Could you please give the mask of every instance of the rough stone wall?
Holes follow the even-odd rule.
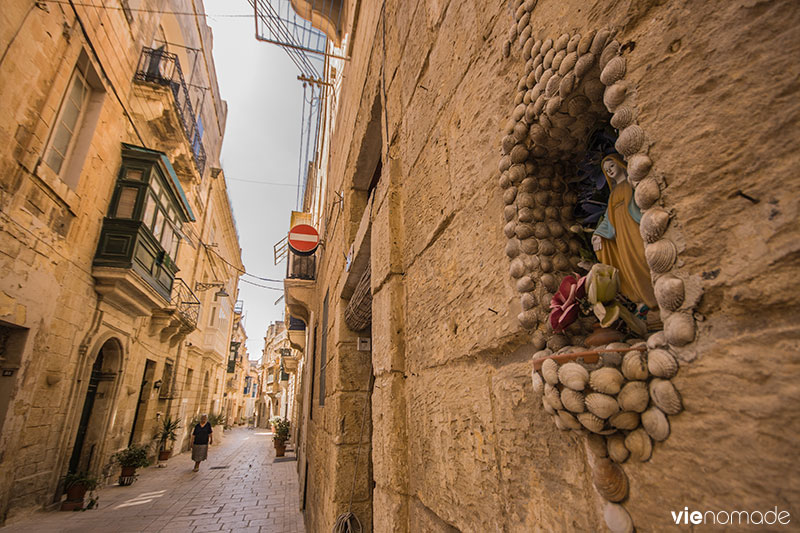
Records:
[[[594,491],[582,438],[556,428],[531,390],[530,352],[520,348],[531,340],[515,321],[520,308],[504,251],[502,191],[497,182],[498,149],[525,62],[517,45],[507,60],[500,52],[517,5],[423,1],[386,4],[386,99],[379,98],[388,116],[389,150],[382,156],[384,173],[376,194],[372,223],[373,325],[372,457],[374,466],[373,523],[375,531],[516,531],[599,530],[604,528],[601,499]],[[623,46],[627,65],[626,81],[635,91],[639,125],[648,133],[649,153],[680,256],[675,272],[703,290],[694,316],[698,321],[696,341],[681,350],[681,369],[674,382],[684,398],[684,412],[670,419],[672,433],[644,464],[625,464],[631,488],[625,504],[639,531],[661,531],[672,525],[671,509],[786,509],[795,516],[799,485],[791,439],[800,429],[792,404],[800,393],[796,381],[798,328],[790,310],[796,307],[797,229],[796,129],[797,99],[798,7],[790,2],[730,2],[723,5],[620,1],[591,5],[540,0],[531,13],[535,37],[543,39],[607,28]],[[380,86],[384,50],[380,5],[363,6],[342,95],[330,171],[330,190],[345,190],[348,224],[328,228],[324,272],[319,281],[319,310],[326,290],[335,295],[357,216],[358,194],[347,192],[359,172],[356,148],[364,144],[372,98]],[[330,497],[334,487],[330,437],[311,439],[308,511],[313,528],[330,528]],[[316,416],[308,431],[321,433]]]

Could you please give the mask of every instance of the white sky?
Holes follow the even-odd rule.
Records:
[[[221,158],[238,230],[242,256],[247,272],[258,276],[281,280],[285,277],[286,261],[274,266],[273,245],[287,234],[290,212],[295,208],[302,106],[302,83],[296,79],[298,71],[285,51],[278,46],[256,41],[254,35],[253,9],[245,0],[203,0],[214,35],[213,53],[222,98],[228,102],[228,117]],[[244,280],[281,289],[271,290],[257,287],[241,281],[239,297],[244,301],[245,325],[248,338],[247,344],[249,359],[260,359],[266,330],[270,322],[284,319],[284,302],[275,303],[282,293],[282,283],[263,282],[250,276],[242,276]],[[252,15],[239,18],[212,16],[239,13]],[[285,185],[265,185],[251,181]]]

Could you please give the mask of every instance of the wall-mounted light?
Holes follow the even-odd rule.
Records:
[[[225,289],[224,283],[218,282],[204,283],[206,282],[195,282],[195,291],[199,292],[211,289],[212,288],[217,287],[221,288],[215,293],[215,296],[220,297],[229,297],[229,295]]]

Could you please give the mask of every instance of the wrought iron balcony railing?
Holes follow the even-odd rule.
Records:
[[[197,325],[201,303],[189,286],[180,278],[174,278],[170,305],[174,307],[186,323],[194,329]]]
[[[315,280],[316,260],[316,255],[306,256],[300,256],[290,251],[288,254],[286,279]]]
[[[174,97],[174,106],[183,126],[184,131],[191,146],[193,156],[199,172],[202,177],[206,162],[206,154],[202,142],[202,132],[198,125],[198,118],[192,106],[187,85],[185,81],[177,55],[161,49],[153,49],[145,47],[142,52],[134,79],[141,82],[153,83],[170,87]]]

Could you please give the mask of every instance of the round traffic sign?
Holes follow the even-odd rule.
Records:
[[[290,229],[288,236],[288,244],[291,250],[297,254],[302,255],[310,255],[316,250],[320,239],[317,230],[313,227],[307,224],[298,224]]]

